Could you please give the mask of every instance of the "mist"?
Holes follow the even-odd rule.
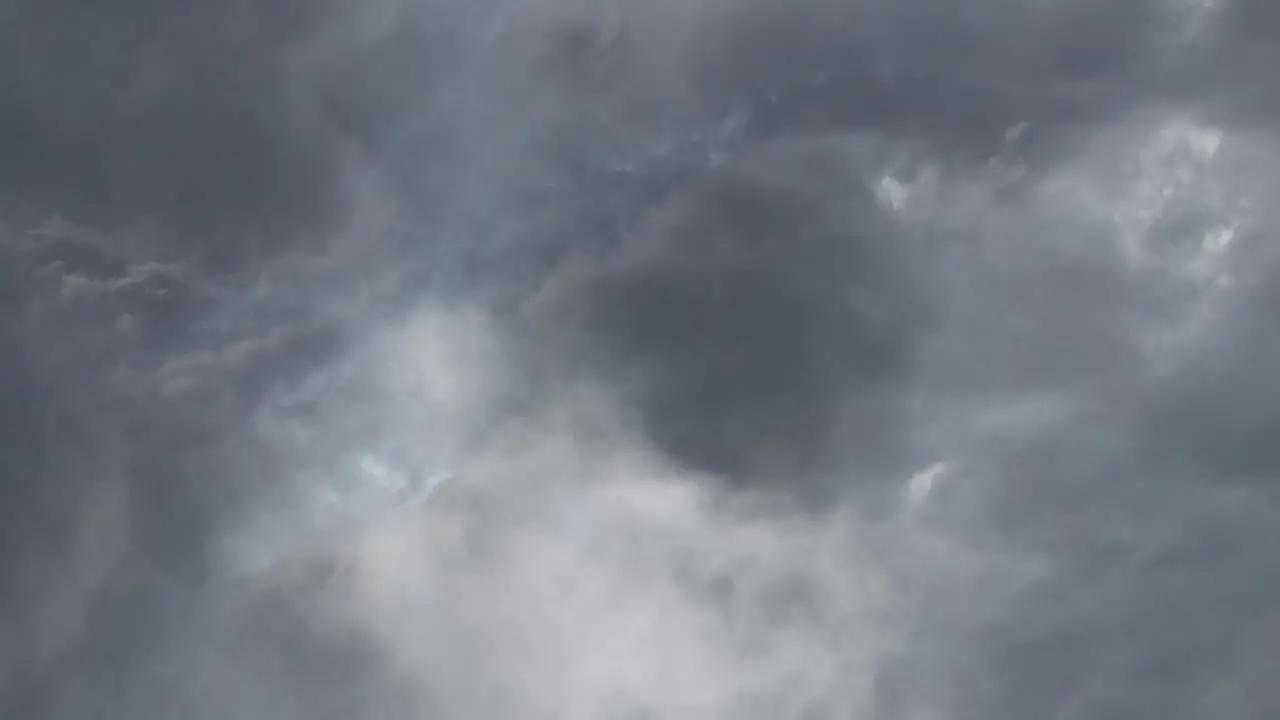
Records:
[[[1280,158],[1274,65],[1280,15],[1245,0],[985,0],[954,7],[914,0],[526,0],[242,0],[192,8],[151,0],[10,0],[0,10],[0,712],[13,718],[743,719],[1262,718],[1276,715],[1280,586],[1268,578],[1280,554],[1274,431],[1280,427],[1274,242]]]

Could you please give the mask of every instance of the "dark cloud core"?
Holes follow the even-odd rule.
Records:
[[[653,439],[674,457],[696,469],[734,477],[803,475],[846,439],[837,436],[842,417],[856,408],[858,394],[902,380],[910,363],[914,286],[907,272],[905,238],[874,197],[853,153],[838,138],[792,141],[764,149],[682,191],[642,219],[620,253],[578,279],[574,288],[556,288],[560,310],[538,319],[542,323],[578,322],[585,353],[598,353],[605,371],[619,374]],[[891,412],[879,418],[887,431],[856,442],[869,452],[886,453],[893,440]]]
[[[0,717],[64,720],[393,718],[458,720],[654,718],[1254,719],[1280,717],[1280,622],[1278,469],[1276,192],[1280,191],[1279,12],[1263,1],[603,0],[243,0],[198,4],[134,0],[0,1]]]

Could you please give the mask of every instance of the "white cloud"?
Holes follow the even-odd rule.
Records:
[[[317,532],[309,551],[342,558],[329,594],[344,621],[362,630],[387,654],[400,680],[416,696],[424,716],[483,719],[732,718],[871,717],[877,667],[893,640],[886,613],[893,597],[887,574],[859,526],[842,512],[817,517],[783,513],[747,497],[728,498],[702,479],[676,473],[631,440],[606,409],[587,395],[550,409],[546,415],[489,432],[453,469],[457,476],[424,506],[374,517],[348,534]],[[384,347],[395,391],[380,400],[406,433],[429,433],[445,419],[484,412],[484,390],[499,379],[483,348],[494,349],[476,323],[462,323],[474,333],[466,350],[440,340],[460,337],[453,319],[422,319]]]
[[[914,474],[908,481],[906,491],[906,500],[909,508],[913,509],[921,507],[926,503],[933,492],[937,483],[948,471],[948,464],[944,462],[938,462]]]

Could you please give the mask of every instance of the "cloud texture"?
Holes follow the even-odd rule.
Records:
[[[194,8],[143,0],[43,0],[0,6],[0,716],[38,718],[905,718],[1267,718],[1277,713],[1280,636],[1275,432],[1280,426],[1276,210],[1280,167],[1274,65],[1280,14],[1248,0],[1063,0],[937,4],[921,0],[235,1]]]

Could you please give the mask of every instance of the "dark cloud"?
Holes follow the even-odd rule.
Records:
[[[260,262],[291,248],[323,249],[331,243],[356,202],[350,181],[391,136],[424,86],[433,40],[420,21],[388,26],[382,20],[361,34],[361,18],[397,12],[390,3],[376,3],[356,13],[337,3],[240,2],[192,10],[163,3],[67,3],[14,4],[6,17],[4,108],[0,124],[7,139],[1,179],[8,200],[21,200],[74,219],[114,228],[150,221],[193,249],[195,259],[221,267],[242,268],[246,262]],[[334,23],[357,25],[355,30],[334,30]]]
[[[597,368],[621,385],[655,442],[689,468],[732,476],[793,475],[796,483],[826,464],[847,440],[839,431],[846,418],[874,413],[877,420],[857,426],[872,435],[857,438],[854,452],[869,473],[900,444],[894,423],[900,409],[870,399],[903,379],[912,366],[914,322],[925,304],[911,270],[912,251],[903,232],[876,200],[853,143],[837,139],[795,140],[760,149],[667,200],[639,222],[619,254],[590,269],[577,268],[580,278],[552,284],[535,312],[540,329],[580,322],[581,352],[599,357]]]
[[[410,717],[428,707],[448,717],[563,717],[570,698],[590,715],[619,684],[557,657],[595,656],[653,603],[668,612],[623,668],[651,707],[724,714],[754,647],[783,631],[809,671],[850,661],[841,573],[850,547],[817,539],[823,518],[741,516],[658,494],[596,457],[607,422],[570,441],[531,404],[570,405],[575,382],[603,384],[662,463],[726,477],[734,499],[747,488],[811,489],[820,477],[831,516],[854,505],[893,584],[894,660],[871,660],[877,717],[1018,718],[1269,717],[1276,702],[1276,514],[1276,273],[1274,52],[1278,15],[1261,2],[749,2],[658,3],[234,2],[189,9],[165,2],[12,2],[0,9],[0,715],[27,717]],[[398,470],[452,452],[481,479],[438,513],[427,533],[330,554],[292,519],[349,483],[395,483]],[[227,559],[225,544],[259,522],[319,555],[248,571]],[[510,376],[490,367],[475,317],[424,330],[413,322],[423,304],[494,314]],[[783,691],[731,716],[851,716],[829,688],[808,715]],[[675,647],[702,664],[675,683],[663,672]],[[541,582],[542,562],[577,594],[560,595]],[[350,618],[350,592],[382,609]],[[452,427],[484,430],[451,445]]]

